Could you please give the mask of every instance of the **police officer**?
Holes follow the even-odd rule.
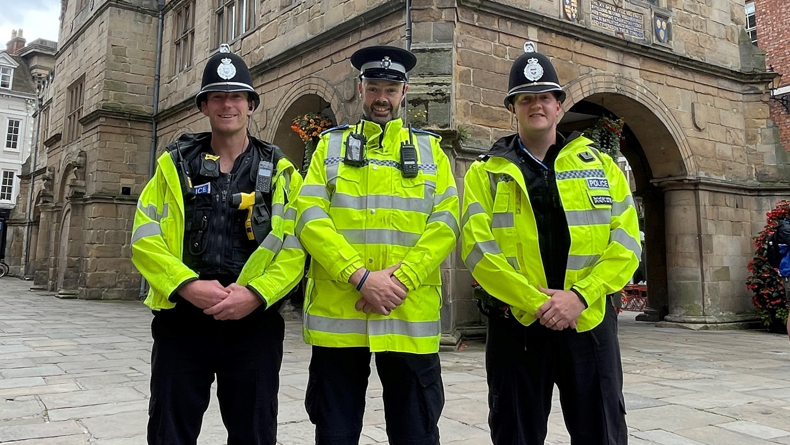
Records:
[[[212,132],[183,135],[159,157],[156,172],[139,197],[132,238],[133,262],[151,286],[145,302],[154,312],[151,388],[148,431],[148,444],[196,444],[215,375],[221,415],[228,432],[227,445],[276,444],[278,375],[283,355],[284,322],[278,311],[279,300],[301,280],[305,255],[293,232],[295,211],[289,205],[297,196],[302,181],[293,164],[275,146],[248,135],[248,118],[260,103],[246,64],[224,45],[219,52],[208,59],[195,105],[209,120]]]
[[[498,140],[488,152],[473,163],[465,176],[462,233],[462,256],[473,276],[497,302],[490,315],[486,354],[491,436],[495,445],[544,444],[554,383],[558,386],[564,418],[573,443],[592,445],[626,444],[627,438],[622,391],[622,373],[616,329],[617,315],[607,295],[623,288],[637,267],[641,251],[636,211],[627,181],[615,162],[578,133],[562,136],[556,129],[565,95],[551,62],[528,41],[526,53],[517,58],[511,69],[505,105],[517,120],[518,133]]]
[[[434,445],[440,443],[437,424],[444,402],[439,359],[441,288],[440,264],[454,248],[458,233],[458,198],[450,164],[439,145],[439,136],[405,127],[398,115],[401,102],[408,90],[407,74],[417,62],[413,53],[389,45],[362,48],[353,54],[350,61],[360,74],[359,95],[364,105],[361,121],[329,130],[321,136],[297,204],[297,235],[312,257],[303,326],[305,341],[313,346],[305,408],[316,427],[316,441],[318,445],[357,444],[362,430],[366,391],[370,370],[371,353],[375,353],[376,365],[383,387],[383,397],[389,444]]]

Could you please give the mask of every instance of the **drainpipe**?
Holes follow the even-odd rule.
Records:
[[[32,158],[32,163],[30,167],[30,176],[29,193],[27,209],[24,261],[24,268],[22,272],[22,278],[27,277],[30,270],[29,266],[30,250],[30,239],[32,227],[33,201],[33,196],[37,158],[39,139],[40,134],[42,98],[39,95],[39,90],[37,87],[36,104],[36,109],[37,119],[36,132],[34,140]]]
[[[158,112],[158,107],[160,87],[161,63],[163,32],[164,14],[165,0],[158,0],[158,24],[156,50],[156,60],[154,82],[152,121],[152,125],[151,142],[149,160],[149,179],[153,177],[155,172],[156,156],[157,132],[157,125],[156,116]],[[139,298],[143,299],[146,294],[146,279],[141,277]]]
[[[410,51],[411,47],[412,39],[412,31],[411,8],[411,0],[406,0],[406,49]]]

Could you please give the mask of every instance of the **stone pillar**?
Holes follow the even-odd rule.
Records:
[[[54,208],[54,204],[39,204],[40,213],[38,242],[34,245],[31,245],[31,249],[35,249],[35,254],[33,279],[34,283],[33,289],[49,289],[48,280],[51,259],[50,238],[54,228],[53,222]]]
[[[665,204],[663,190],[651,190],[650,192],[642,194],[641,198],[644,210],[644,224],[645,242],[643,246],[645,261],[645,273],[648,284],[648,307],[643,314],[637,316],[638,321],[661,321],[668,313],[668,305],[667,260],[666,247],[667,249],[665,222]]]
[[[749,292],[745,289],[746,267],[752,255],[750,242],[752,203],[746,191],[734,185],[705,183],[700,181],[667,185],[665,196],[667,281],[669,315],[658,325],[686,327],[694,329],[725,329],[746,327],[756,321],[751,308]]]

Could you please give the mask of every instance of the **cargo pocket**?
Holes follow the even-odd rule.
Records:
[[[425,431],[431,431],[436,428],[445,402],[441,373],[434,368],[441,366],[437,361],[435,366],[418,371],[416,376],[420,386],[421,398],[421,411],[426,422],[425,427]]]

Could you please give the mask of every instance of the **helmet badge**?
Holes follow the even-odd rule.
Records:
[[[537,58],[529,58],[527,64],[524,69],[524,74],[527,79],[533,82],[538,81],[542,77],[544,73],[544,69],[538,62]]]
[[[236,74],[236,69],[232,62],[230,58],[221,59],[221,64],[218,66],[217,71],[218,74],[222,79],[227,80],[232,79]]]

